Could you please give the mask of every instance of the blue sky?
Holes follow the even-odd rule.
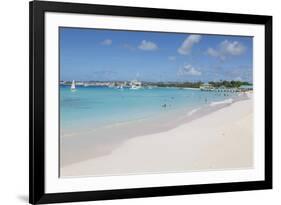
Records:
[[[143,81],[198,81],[239,80],[252,82],[252,66],[253,52],[252,37],[231,36],[199,34],[173,33],[127,31],[71,28],[60,28],[60,76],[61,80],[95,80],[106,81],[129,80],[137,79]]]

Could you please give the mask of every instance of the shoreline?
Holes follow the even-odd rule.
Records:
[[[83,134],[80,133],[76,135],[68,136],[61,136],[61,145],[64,149],[60,149],[60,153],[61,159],[60,163],[62,168],[62,175],[65,175],[63,170],[67,167],[70,167],[78,163],[78,164],[84,161],[98,159],[112,154],[117,149],[127,143],[127,141],[145,137],[149,135],[155,135],[168,132],[182,126],[188,126],[188,124],[217,112],[222,109],[227,108],[239,102],[247,101],[251,101],[251,94],[246,98],[242,96],[232,101],[223,102],[213,105],[209,104],[200,108],[193,109],[186,113],[176,113],[166,116],[167,118],[162,118],[150,120],[143,120],[112,125],[104,128],[92,130]],[[94,136],[100,136],[98,137],[92,137]]]

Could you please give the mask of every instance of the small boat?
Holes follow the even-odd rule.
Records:
[[[71,86],[71,91],[76,91],[75,81],[73,79]]]
[[[134,80],[132,81],[131,82],[131,88],[129,89],[135,90],[140,89],[142,86],[140,81]]]

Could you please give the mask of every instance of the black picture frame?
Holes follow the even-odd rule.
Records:
[[[272,16],[238,14],[207,12],[163,9],[97,5],[89,4],[36,1],[32,1],[29,6],[30,18],[30,32],[29,30],[30,54],[29,58],[30,64],[30,71],[29,75],[30,79],[30,109],[29,107],[30,122],[29,165],[29,203],[34,204],[83,201],[115,199],[162,196],[207,193],[238,191],[268,189],[272,188]],[[242,23],[247,24],[257,24],[265,26],[265,111],[265,180],[261,181],[255,181],[228,183],[189,185],[146,188],[124,189],[100,191],[89,191],[65,193],[45,193],[45,143],[44,139],[45,125],[45,93],[44,66],[45,62],[44,53],[44,38],[45,12],[54,12],[121,16],[144,17],[168,19],[194,20],[214,22]]]

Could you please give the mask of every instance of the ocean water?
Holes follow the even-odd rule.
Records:
[[[72,92],[70,86],[60,85],[60,122],[61,130],[85,129],[105,126],[117,123],[155,117],[160,115],[167,114],[174,111],[180,111],[187,112],[200,107],[204,105],[222,101],[237,96],[237,93],[228,93],[206,92],[194,89],[166,88],[142,88],[137,90],[133,90],[128,88],[120,89],[105,87],[92,87],[77,86],[76,91]]]

